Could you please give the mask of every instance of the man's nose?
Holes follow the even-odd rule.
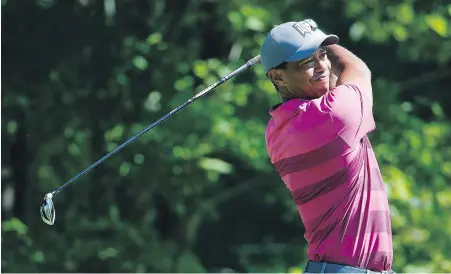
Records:
[[[315,72],[324,72],[326,70],[327,66],[326,62],[322,60],[315,58]]]

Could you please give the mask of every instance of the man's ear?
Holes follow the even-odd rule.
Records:
[[[284,80],[285,78],[283,71],[276,69],[272,69],[268,72],[268,76],[273,83],[279,87],[285,87],[285,85],[286,85]]]

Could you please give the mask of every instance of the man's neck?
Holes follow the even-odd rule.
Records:
[[[284,103],[285,103],[293,99],[294,99],[296,98],[292,98],[282,97],[281,95],[281,102]]]
[[[317,98],[304,96],[290,97],[286,97],[282,95],[280,95],[280,96],[282,103],[288,102],[289,101],[293,99],[312,100]]]

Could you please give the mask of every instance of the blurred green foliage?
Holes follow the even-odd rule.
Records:
[[[59,194],[54,200],[57,213],[55,226],[48,227],[39,219],[38,207],[42,197],[160,117],[257,54],[267,32],[273,25],[290,20],[315,19],[325,31],[338,34],[342,44],[360,56],[372,69],[377,130],[371,137],[389,192],[392,214],[395,256],[394,270],[398,272],[451,272],[451,155],[450,98],[451,74],[451,5],[438,0],[424,1],[415,0],[283,1],[250,0],[214,1],[112,1],[84,0],[72,1],[39,0],[34,1],[2,1],[2,67],[2,272],[216,272],[229,268],[243,272],[299,272],[306,261],[303,227],[288,192],[270,164],[265,150],[264,131],[270,106],[280,100],[259,65],[235,78],[142,137]]]

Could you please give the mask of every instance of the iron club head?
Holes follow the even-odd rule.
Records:
[[[42,219],[45,223],[49,225],[53,225],[55,220],[55,210],[54,205],[52,199],[53,195],[51,193],[47,193],[49,194],[46,194],[40,206],[40,214]]]

